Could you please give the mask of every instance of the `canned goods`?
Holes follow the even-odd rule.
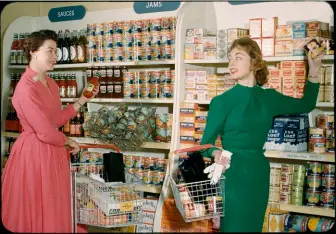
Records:
[[[172,36],[170,31],[162,31],[161,34],[161,44],[166,45],[171,45],[172,40]]]
[[[150,73],[145,71],[140,71],[138,74],[139,78],[139,82],[140,84],[149,83],[150,79]]]
[[[139,32],[137,33],[142,32],[143,25],[143,21],[141,20],[136,20],[134,21],[133,30],[135,32]]]
[[[280,211],[278,212],[271,211],[270,213],[269,211],[268,224],[268,229],[267,231],[272,233],[273,232],[284,232],[284,226],[283,224],[284,220],[284,216],[285,216],[287,212]]]
[[[128,20],[130,21],[125,21],[124,24],[124,28],[123,33],[132,33],[133,31],[134,25],[134,21],[132,20]]]
[[[95,24],[87,24],[87,36],[95,36],[95,26],[96,28]]]
[[[280,177],[280,182],[283,184],[288,184],[286,185],[292,184],[292,175],[290,174],[281,174]]]
[[[325,133],[325,129],[319,128],[309,128],[309,138],[312,139],[324,139],[326,135]]]
[[[104,24],[102,23],[96,23],[96,25],[95,32],[96,36],[103,36],[104,34]]]
[[[149,26],[151,26],[150,30],[153,31],[161,31],[162,27],[162,18],[157,18],[151,21],[152,25]]]
[[[166,168],[166,164],[165,159],[158,158],[155,163],[157,164],[155,166],[156,170],[163,172],[164,172]]]
[[[148,61],[152,60],[152,55],[151,46],[145,45],[144,48],[145,58],[144,59]]]
[[[135,164],[135,157],[130,155],[126,155],[125,158],[125,166],[128,168],[133,168]]]
[[[151,84],[149,85],[150,93],[150,98],[159,98],[160,89],[159,88],[159,84]]]
[[[323,190],[335,189],[335,178],[334,176],[330,176],[326,175],[328,176],[322,176],[322,186]]]
[[[114,49],[113,48],[114,53],[113,58],[114,61],[124,61],[124,55],[123,48],[119,47],[118,47]]]
[[[114,22],[108,22],[104,23],[104,34],[110,36],[114,34]]]
[[[105,62],[105,56],[104,49],[99,49],[98,52],[98,58],[97,56],[98,62]]]
[[[124,31],[124,21],[117,21],[115,24],[115,32],[118,34],[122,34]]]
[[[130,84],[129,86],[130,92],[130,96],[131,98],[135,98],[136,99],[140,97],[140,93],[139,86],[138,84]]]
[[[270,173],[270,185],[277,186],[281,185],[280,184],[280,168],[271,168]]]
[[[161,186],[163,184],[162,181],[162,173],[164,172],[155,171],[153,175],[153,184],[157,186]]]
[[[163,17],[162,20],[162,30],[169,30],[170,26],[170,22],[168,17]]]
[[[134,48],[134,56],[135,60],[142,61],[143,59],[143,55],[145,52],[144,47],[142,46],[137,46],[137,44]]]
[[[169,84],[162,84],[164,85],[160,85],[160,97],[163,98],[173,98],[173,85]]]
[[[156,135],[155,140],[159,142],[165,142],[166,140],[166,128],[156,128]]]
[[[97,53],[96,49],[88,49],[87,59],[88,63],[93,63],[97,62]]]
[[[304,175],[300,177],[296,176],[298,175],[293,175],[292,184],[296,186],[303,186],[305,181],[305,177]]]
[[[306,170],[306,167],[303,165],[294,165],[294,175],[295,173],[299,174],[303,173],[304,174]]]
[[[294,165],[286,164],[282,164],[281,167],[281,172],[284,173],[293,174],[294,170]]]
[[[124,34],[123,33],[122,41],[122,45],[125,47],[133,47],[133,43],[134,39],[132,34],[128,33]]]
[[[317,162],[308,162],[308,175],[321,175],[322,169],[322,164]]]
[[[334,102],[334,86],[332,85],[325,85],[324,100],[326,102]]]
[[[333,190],[327,190],[329,191],[325,191],[321,192],[321,197],[320,199],[322,204],[320,205],[326,208],[333,208],[334,206],[334,201],[335,191]]]
[[[142,33],[135,32],[133,35],[133,42],[135,46],[143,46],[142,43]]]
[[[159,45],[152,45],[151,48],[151,60],[160,60],[161,58],[161,46]]]
[[[326,139],[309,139],[309,152],[318,153],[325,153],[326,151]]]
[[[296,205],[302,205],[303,203],[303,187],[299,186],[292,186],[291,197],[291,204]]]
[[[308,188],[311,189],[319,190],[319,189],[321,185],[321,176],[319,175],[314,175],[312,176],[307,176],[307,181],[306,183]]]
[[[162,72],[161,70],[160,83],[161,84],[167,84],[165,83],[170,84],[171,82],[171,74],[170,70],[163,70]]]
[[[124,61],[133,61],[133,55],[134,51],[129,47],[125,47],[123,48],[124,50]]]
[[[172,46],[170,45],[162,45],[161,48],[161,57],[162,59],[166,59],[168,60],[172,59]]]
[[[292,189],[292,185],[284,184],[280,184],[280,193],[285,194],[290,194]]]
[[[290,194],[286,194],[281,192],[280,193],[279,203],[284,204],[290,204],[291,202],[291,196]]]
[[[94,36],[88,36],[87,39],[88,43],[87,41],[88,47],[87,45],[88,49],[96,49],[97,47],[97,38]]]
[[[276,186],[270,186],[269,196],[269,200],[270,202],[274,202],[278,203],[280,198],[280,187]]]
[[[316,190],[310,189],[308,189],[306,193],[306,205],[311,206],[319,206],[320,204],[320,200],[321,192]]]
[[[149,85],[148,83],[144,83],[140,85],[140,97],[146,99],[150,98],[150,90]]]
[[[157,114],[155,115],[156,119],[156,128],[165,128],[167,123],[167,114],[165,113],[161,113],[163,114]]]
[[[143,173],[143,180],[145,184],[153,184],[153,178],[154,172],[149,170],[144,170]]]
[[[322,164],[322,174],[328,176],[330,176],[334,177],[335,175],[335,165],[333,164]]]
[[[134,84],[135,74],[134,72],[125,72],[125,76],[124,74],[123,79],[124,84]]]
[[[161,72],[159,71],[151,71],[150,74],[150,83],[155,84],[159,84],[160,82]]]
[[[139,157],[136,157],[135,162],[135,168],[142,169],[144,169],[144,164],[145,158],[141,156],[137,156]]]
[[[309,217],[298,215],[287,214],[286,216],[285,214],[285,220],[284,225],[285,223],[285,229],[289,230],[290,231],[292,230],[296,232],[306,232],[307,230],[307,226],[309,218]]]
[[[144,173],[143,169],[141,167],[140,170],[139,168],[135,174],[138,179],[142,181],[143,181]]]
[[[123,39],[124,39],[122,34],[113,34],[113,42],[116,48],[117,47],[123,47]]]
[[[141,44],[144,46],[151,46],[152,43],[150,42],[152,41],[151,34],[147,32],[143,32],[141,35]]]
[[[334,220],[330,220],[317,217],[311,217],[308,222],[308,227],[310,231],[315,232],[326,232],[332,229],[332,228],[334,224]]]

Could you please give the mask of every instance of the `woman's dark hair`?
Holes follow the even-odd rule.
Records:
[[[56,42],[57,44],[57,35],[55,31],[49,30],[39,30],[41,31],[37,31],[30,34],[25,41],[24,47],[24,51],[27,58],[30,63],[31,59],[31,55],[30,52],[34,52],[38,50],[43,44],[46,40],[52,40]]]
[[[248,37],[244,37],[239,39],[235,40],[231,46],[230,51],[235,48],[242,49],[251,57],[251,65],[253,69],[253,73],[256,79],[256,81],[259,86],[263,86],[267,82],[267,78],[269,74],[269,71],[265,61],[262,60],[262,54],[260,49],[258,45],[255,41]]]

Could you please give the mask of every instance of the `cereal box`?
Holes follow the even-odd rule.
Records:
[[[282,80],[282,94],[285,94],[283,95],[294,97],[294,93],[295,89],[294,90],[295,84],[295,78],[293,77],[283,77]]]
[[[216,48],[206,48],[204,51],[204,59],[207,60],[215,60],[216,58]]]
[[[249,22],[249,34],[250,38],[261,38],[262,36],[262,20],[261,18],[257,18],[255,19],[250,19]]]
[[[293,77],[294,75],[294,71],[291,69],[282,69],[281,72],[283,78],[288,77]]]
[[[276,39],[291,39],[293,38],[293,34],[292,25],[278,25],[276,31]]]
[[[293,39],[302,39],[306,38],[307,34],[305,30],[301,31],[294,31],[293,34]]]
[[[296,56],[301,56],[305,55],[304,44],[305,46],[306,40],[305,38],[300,38],[302,39],[293,39],[293,55]]]
[[[278,17],[272,17],[270,18],[263,18],[262,21],[262,37],[275,37],[275,33],[276,27],[278,24]]]
[[[268,56],[272,56],[272,57],[274,56],[275,42],[274,38],[262,38],[261,41],[262,55],[266,57]]]
[[[305,31],[306,29],[306,23],[304,22],[294,22],[296,23],[292,23],[292,26],[293,32],[300,31]]]
[[[275,56],[292,56],[293,54],[293,40],[276,40],[275,43]]]
[[[217,45],[216,47],[217,38],[215,37],[204,37],[203,40],[203,45],[204,49],[216,49]]]

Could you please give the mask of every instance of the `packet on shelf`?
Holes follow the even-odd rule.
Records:
[[[195,113],[195,123],[206,123],[207,115],[208,115],[208,111],[206,111],[196,110]]]
[[[298,39],[294,39],[293,42],[293,55],[296,56],[303,56],[305,53],[304,46],[306,43],[306,38],[302,38]]]
[[[261,38],[262,36],[262,19],[260,18],[256,18],[254,19],[250,19],[249,22],[249,34],[250,38]]]
[[[292,56],[293,54],[293,40],[280,40],[276,39],[275,42],[275,56]]]
[[[277,91],[281,93],[282,91],[282,79],[280,75],[280,70],[276,69],[273,69],[269,70],[269,76],[267,84],[266,84],[268,88],[275,89]]]
[[[295,77],[295,87],[294,89],[295,93],[294,97],[298,98],[302,98],[303,96],[306,82],[306,78],[304,77]]]
[[[196,100],[197,96],[196,95],[196,90],[194,89],[186,89],[185,92],[185,99],[188,100]]]
[[[204,59],[207,60],[215,60],[216,58],[216,49],[212,48],[205,48],[204,51]]]
[[[271,17],[269,18],[262,18],[262,28],[261,26],[262,32],[262,36],[263,38],[268,37],[275,37],[275,34],[276,28],[278,24],[278,17]]]
[[[203,101],[207,100],[207,90],[196,90],[197,100],[199,101]]]
[[[260,39],[262,40],[261,42],[262,54],[264,57],[270,56],[274,56],[275,50],[275,39],[273,38],[264,38]]]
[[[293,29],[291,24],[289,25],[278,25],[276,28],[276,37],[277,41],[279,39],[292,39],[293,37]]]
[[[249,31],[248,29],[236,28],[231,28],[227,29],[227,39],[228,45],[231,45],[235,40],[243,37],[247,37],[249,33]]]
[[[282,82],[282,94],[286,95],[287,96],[294,97],[294,90],[295,82],[295,78],[291,76],[287,76],[289,77],[283,77]]]

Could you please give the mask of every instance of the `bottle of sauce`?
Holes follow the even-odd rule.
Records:
[[[57,73],[53,76],[55,77],[55,81],[60,89],[60,77],[58,73]]]
[[[72,36],[70,42],[70,55],[71,63],[78,63],[78,58],[77,51],[78,41],[77,32],[75,29],[72,33]]]
[[[94,89],[98,89],[99,87],[99,81],[100,75],[98,71],[94,76],[89,79],[88,80],[87,88],[84,90],[83,95],[84,97],[89,98],[89,99],[93,97],[93,91]]]
[[[77,75],[73,73],[72,75],[73,85],[73,96],[75,99],[78,95],[78,86],[76,76]]]
[[[77,116],[75,120],[75,133],[76,137],[82,137],[83,132],[82,129],[81,114],[80,110],[77,114]]]
[[[63,133],[67,136],[71,135],[70,134],[70,120],[69,120],[64,124],[63,129]],[[65,104],[68,106],[69,104],[70,103]]]
[[[99,95],[98,97],[102,98],[106,98],[106,67],[101,67],[100,70],[101,78],[100,76],[99,83],[100,83],[99,88]]]
[[[123,98],[123,79],[121,74],[121,70],[119,66],[116,66],[114,69],[114,80],[113,84],[114,88],[114,98]]]
[[[11,48],[10,63],[13,65],[17,64],[17,52],[19,44],[19,40],[18,33],[14,33],[14,35],[12,43]]]
[[[65,30],[64,37],[64,41],[62,49],[63,56],[62,60],[63,58],[63,63],[65,64],[69,64],[70,62],[70,47],[69,34],[69,30]]]
[[[70,122],[70,137],[76,137],[76,127],[77,115],[76,117],[71,119]]]
[[[13,73],[11,73],[11,80],[10,85],[9,96],[12,97],[15,89],[16,82],[15,78],[15,74]]]
[[[66,96],[66,83],[65,78],[63,73],[61,73],[60,78],[60,87],[59,91],[60,95],[61,98],[65,98]]]
[[[86,60],[86,38],[84,30],[80,30],[80,35],[78,40],[77,51],[78,62],[80,63],[84,63]]]
[[[59,30],[58,35],[57,51],[57,64],[62,64],[63,62],[63,42],[64,44],[63,39],[63,34],[62,30]]]
[[[68,72],[66,75],[66,85],[67,95],[65,95],[69,98],[72,98],[72,92],[73,94],[72,88],[73,90],[72,78]]]
[[[113,85],[114,84],[113,80],[113,76],[114,72],[113,71],[113,67],[107,67],[106,74],[106,97],[109,98],[113,98],[114,94]]]

